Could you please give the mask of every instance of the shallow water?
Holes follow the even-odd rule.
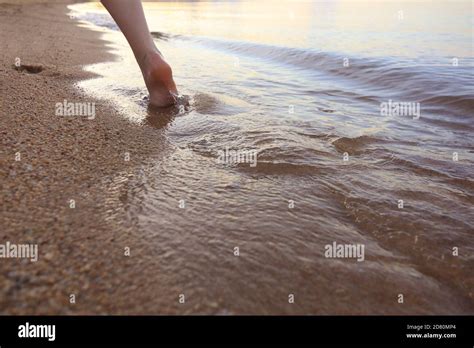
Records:
[[[102,76],[79,84],[89,94],[113,102],[131,122],[157,129],[156,137],[165,137],[168,145],[152,164],[142,167],[137,175],[112,179],[108,219],[116,219],[152,244],[157,253],[148,257],[160,267],[159,276],[171,294],[182,293],[196,301],[189,313],[339,314],[344,313],[384,314],[403,313],[474,313],[474,250],[473,109],[472,2],[365,2],[361,1],[303,2],[189,2],[147,3],[145,9],[158,46],[172,66],[180,92],[190,98],[189,106],[149,111],[142,79],[128,46],[105,11],[96,4],[72,5],[73,15],[103,31],[118,60],[85,68]],[[365,245],[365,260],[325,258],[325,246],[332,243]],[[382,115],[382,103],[395,102],[417,103],[405,115]],[[218,157],[228,150],[240,151],[241,157],[222,163]],[[295,294],[295,304],[288,304],[288,294]],[[404,304],[397,303],[399,294],[404,294]],[[234,247],[240,247],[240,256],[234,256]],[[453,248],[459,248],[459,255],[453,255]]]

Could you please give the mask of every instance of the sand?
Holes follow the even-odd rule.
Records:
[[[1,242],[38,244],[39,261],[35,262],[25,259],[0,259],[0,314],[95,314],[168,313],[171,309],[154,307],[151,300],[160,293],[160,281],[153,276],[154,271],[132,256],[146,252],[149,246],[133,233],[118,223],[107,220],[107,205],[104,201],[105,193],[117,178],[133,176],[141,165],[151,161],[161,148],[160,140],[156,138],[156,130],[132,125],[103,101],[95,101],[83,95],[73,84],[80,80],[94,77],[82,70],[83,65],[115,59],[104,47],[106,43],[100,39],[100,33],[81,27],[67,15],[67,1],[42,3],[24,0],[0,4],[0,65],[1,145],[0,150]],[[96,103],[96,117],[92,120],[82,117],[63,117],[55,115],[55,104],[65,101]],[[31,72],[15,70],[14,66],[17,56],[23,64],[42,67]],[[130,247],[131,256],[124,256],[125,247]],[[131,160],[124,160],[128,151]]]

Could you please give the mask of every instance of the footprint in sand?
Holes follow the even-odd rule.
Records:
[[[37,74],[43,71],[46,68],[41,64],[22,64],[18,66],[16,65],[13,66],[15,70],[22,72],[25,71],[28,73],[33,74]]]

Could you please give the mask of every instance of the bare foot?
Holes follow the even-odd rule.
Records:
[[[172,76],[172,70],[168,63],[164,59],[159,52],[149,52],[144,57],[140,65],[147,88],[149,92],[151,105],[159,107],[164,107],[172,105],[176,103],[178,95],[178,92]]]

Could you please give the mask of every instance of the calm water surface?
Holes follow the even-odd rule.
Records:
[[[146,105],[146,90],[129,48],[107,13],[96,3],[71,6],[75,16],[101,29],[118,61],[86,67],[103,77],[83,82],[79,86],[92,95],[112,101],[130,121],[156,128],[156,136],[166,140],[167,147],[149,164],[133,175],[121,174],[111,179],[108,216],[153,246],[153,255],[143,255],[170,293],[156,298],[157,302],[181,292],[194,301],[190,313],[249,314],[363,314],[474,313],[474,180],[473,14],[471,1],[443,2],[286,1],[146,3],[146,13],[158,46],[172,65],[180,92],[190,98],[190,105],[183,110],[149,111]],[[334,243],[365,245],[365,260],[324,258],[325,245]],[[257,163],[219,163],[218,156],[224,150],[258,151]],[[381,115],[381,103],[396,102],[419,103],[419,113]],[[288,304],[288,294],[295,294],[295,304]],[[397,302],[399,293],[404,295],[404,305]],[[240,247],[240,257],[234,256],[234,247]],[[459,256],[453,256],[454,247],[459,248]]]

